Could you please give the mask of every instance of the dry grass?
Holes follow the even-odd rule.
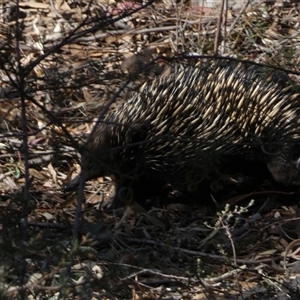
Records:
[[[123,211],[108,213],[101,208],[114,191],[109,178],[103,178],[87,183],[84,193],[85,202],[75,193],[64,193],[61,188],[80,169],[77,157],[78,144],[85,140],[95,119],[107,105],[113,110],[127,99],[129,94],[144,82],[161,73],[166,63],[163,58],[177,57],[183,61],[182,54],[196,53],[201,56],[223,55],[266,64],[290,71],[293,78],[299,82],[300,50],[300,4],[245,5],[235,10],[187,5],[173,5],[171,1],[154,3],[145,7],[133,2],[119,3],[105,1],[91,2],[42,0],[16,3],[2,1],[0,32],[0,104],[0,196],[0,291],[1,299],[276,299],[299,299],[299,216],[297,207],[279,205],[292,197],[276,191],[269,193],[252,192],[248,195],[228,195],[228,201],[246,207],[252,198],[256,204],[247,208],[220,208],[220,213],[201,207],[193,208],[183,205],[171,205],[146,211],[137,205],[122,218]],[[299,201],[299,196],[296,192],[292,200]]]

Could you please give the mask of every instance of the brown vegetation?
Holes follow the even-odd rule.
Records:
[[[107,212],[102,208],[113,192],[110,178],[102,178],[89,182],[79,193],[63,192],[63,185],[81,170],[79,153],[97,118],[107,109],[113,110],[144,82],[161,73],[166,63],[164,59],[196,53],[201,56],[223,55],[267,64],[290,71],[291,76],[298,82],[300,59],[300,4],[283,1],[269,4],[247,5],[233,9],[226,7],[209,8],[191,3],[174,3],[170,1],[152,1],[144,5],[139,2],[91,1],[32,1],[24,2],[2,1],[0,27],[0,172],[0,287],[1,299],[129,299],[273,299],[279,295],[283,299],[299,299],[299,217],[297,207],[286,204],[288,200],[299,201],[299,194],[288,195],[278,191],[232,195],[227,200],[245,207],[223,209],[219,214],[200,207],[191,209],[188,205],[171,205],[146,211],[137,204],[123,211]],[[247,206],[251,199],[255,199],[255,205]]]

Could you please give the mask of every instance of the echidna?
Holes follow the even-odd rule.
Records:
[[[261,66],[232,61],[223,60],[184,66],[174,63],[169,75],[159,77],[150,83],[145,84],[115,113],[108,114],[97,128],[88,147],[92,155],[89,161],[86,179],[107,175],[112,175],[115,180],[117,193],[114,203],[138,200],[142,201],[157,190],[162,188],[166,183],[183,194],[194,199],[200,196],[203,182],[215,178],[223,170],[238,162],[242,170],[243,164],[259,166],[270,174],[274,181],[284,185],[300,185],[299,173],[300,159],[300,97],[294,85],[285,73],[272,70]],[[66,186],[67,190],[74,188],[78,183],[78,176]]]

